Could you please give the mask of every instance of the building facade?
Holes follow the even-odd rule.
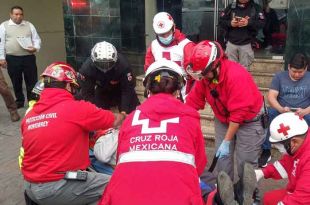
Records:
[[[4,0],[1,8],[0,21],[9,19],[9,9],[16,4],[24,8],[25,18],[35,25],[42,40],[42,49],[37,55],[39,73],[50,63],[57,60],[65,60],[77,69],[90,54],[91,49],[95,43],[105,40],[114,44],[118,50],[127,56],[135,73],[143,74],[144,55],[146,48],[155,37],[152,27],[153,16],[160,11],[167,11],[173,16],[177,27],[193,41],[198,42],[205,39],[214,40],[222,40],[221,33],[217,26],[221,11],[234,0],[52,0],[26,0]],[[299,50],[304,52],[310,56],[310,40],[309,36],[310,30],[310,2],[306,0],[272,0],[269,6],[276,11],[278,20],[281,26],[279,30],[280,38],[273,41],[275,47],[271,49],[262,48],[255,50],[255,58],[280,59],[289,59],[292,54]],[[261,42],[264,37],[260,31],[257,38]],[[263,7],[263,0],[254,0]]]

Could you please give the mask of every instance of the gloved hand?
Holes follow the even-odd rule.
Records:
[[[229,155],[229,153],[230,147],[229,149],[230,143],[232,141],[223,140],[220,146],[217,151],[216,156],[217,157],[222,158]]]
[[[255,171],[257,181],[258,181],[265,176],[264,175],[264,174],[262,170],[261,169],[257,169],[253,171]]]

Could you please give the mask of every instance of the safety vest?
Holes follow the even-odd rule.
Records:
[[[175,45],[167,47],[164,47],[159,44],[158,40],[153,40],[152,44],[151,45],[152,54],[153,54],[155,61],[156,61],[163,58],[173,61],[179,65],[183,70],[185,74],[184,65],[184,48],[187,44],[191,42],[190,40],[186,39],[184,39],[179,43]]]

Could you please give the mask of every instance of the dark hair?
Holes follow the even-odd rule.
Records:
[[[44,88],[60,88],[65,89],[67,83],[66,82],[58,81],[52,78],[48,77],[44,77]]]
[[[159,71],[157,72],[156,72],[149,77],[146,87],[146,89],[150,90],[150,92],[154,94],[161,93],[167,93],[171,94],[175,92],[177,90],[181,89],[181,86],[178,80],[178,77],[173,72],[169,71]],[[160,76],[160,80],[159,81],[157,80],[156,79],[157,76]]]
[[[296,69],[304,69],[306,68],[308,64],[308,60],[305,54],[301,53],[295,53],[290,60],[289,65],[290,63],[290,66]]]
[[[22,11],[23,13],[23,8],[20,6],[16,6],[18,5],[11,7],[11,12],[12,14],[14,9],[18,9]]]

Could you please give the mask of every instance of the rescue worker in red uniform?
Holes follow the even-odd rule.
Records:
[[[114,115],[112,112],[100,109],[90,103],[83,101],[75,101],[72,95],[78,85],[76,81],[77,75],[73,68],[66,64],[61,62],[57,62],[48,66],[41,76],[43,77],[44,87],[39,100],[34,106],[26,115],[21,124],[22,140],[22,144],[24,151],[23,156],[20,156],[21,160],[21,170],[24,177],[24,184],[27,195],[36,203],[46,205],[87,204],[98,201],[111,176],[98,173],[86,172],[87,178],[82,181],[70,180],[63,179],[67,171],[85,170],[89,165],[88,147],[89,143],[88,135],[89,131],[100,129],[106,129],[114,126],[118,126],[125,117],[120,114]]]
[[[265,132],[262,125],[261,120],[264,111],[263,98],[258,88],[249,72],[244,69],[241,65],[227,59],[220,45],[216,42],[206,41],[202,41],[194,48],[190,63],[186,71],[197,81],[186,99],[186,104],[198,110],[204,108],[206,102],[210,105],[215,116],[215,130],[216,154],[219,158],[217,165],[217,171],[224,171],[233,179],[234,175],[233,171],[234,163],[233,156],[236,151],[237,167],[239,177],[242,177],[242,165],[245,161],[257,167],[257,162],[265,136]]]
[[[153,28],[156,35],[156,39],[152,41],[151,45],[148,48],[146,53],[145,60],[144,70],[146,71],[153,62],[163,58],[173,61],[178,64],[182,68],[183,72],[186,77],[186,86],[182,92],[184,96],[189,92],[193,84],[191,77],[186,75],[185,69],[189,62],[192,50],[196,44],[187,39],[185,35],[178,30],[175,25],[174,21],[172,17],[169,13],[165,12],[159,12],[154,16],[153,21]]]
[[[286,152],[280,160],[268,165],[264,169],[255,170],[258,182],[262,178],[266,179],[270,178],[277,179],[288,178],[288,183],[286,189],[273,190],[264,194],[263,205],[306,205],[310,204],[310,150],[310,135],[309,128],[305,120],[292,112],[287,112],[276,117],[270,124],[270,142],[276,144],[281,145]]]
[[[119,143],[117,151],[117,165],[110,182],[101,200],[100,205],[126,205],[130,204],[139,205],[188,205],[192,204],[199,205],[203,205],[199,183],[199,177],[202,173],[207,162],[205,150],[205,144],[201,130],[200,123],[200,117],[197,111],[181,102],[177,99],[184,82],[183,73],[180,67],[174,62],[163,59],[153,63],[148,69],[143,83],[149,93],[149,98],[127,117],[120,130],[119,137]]]

